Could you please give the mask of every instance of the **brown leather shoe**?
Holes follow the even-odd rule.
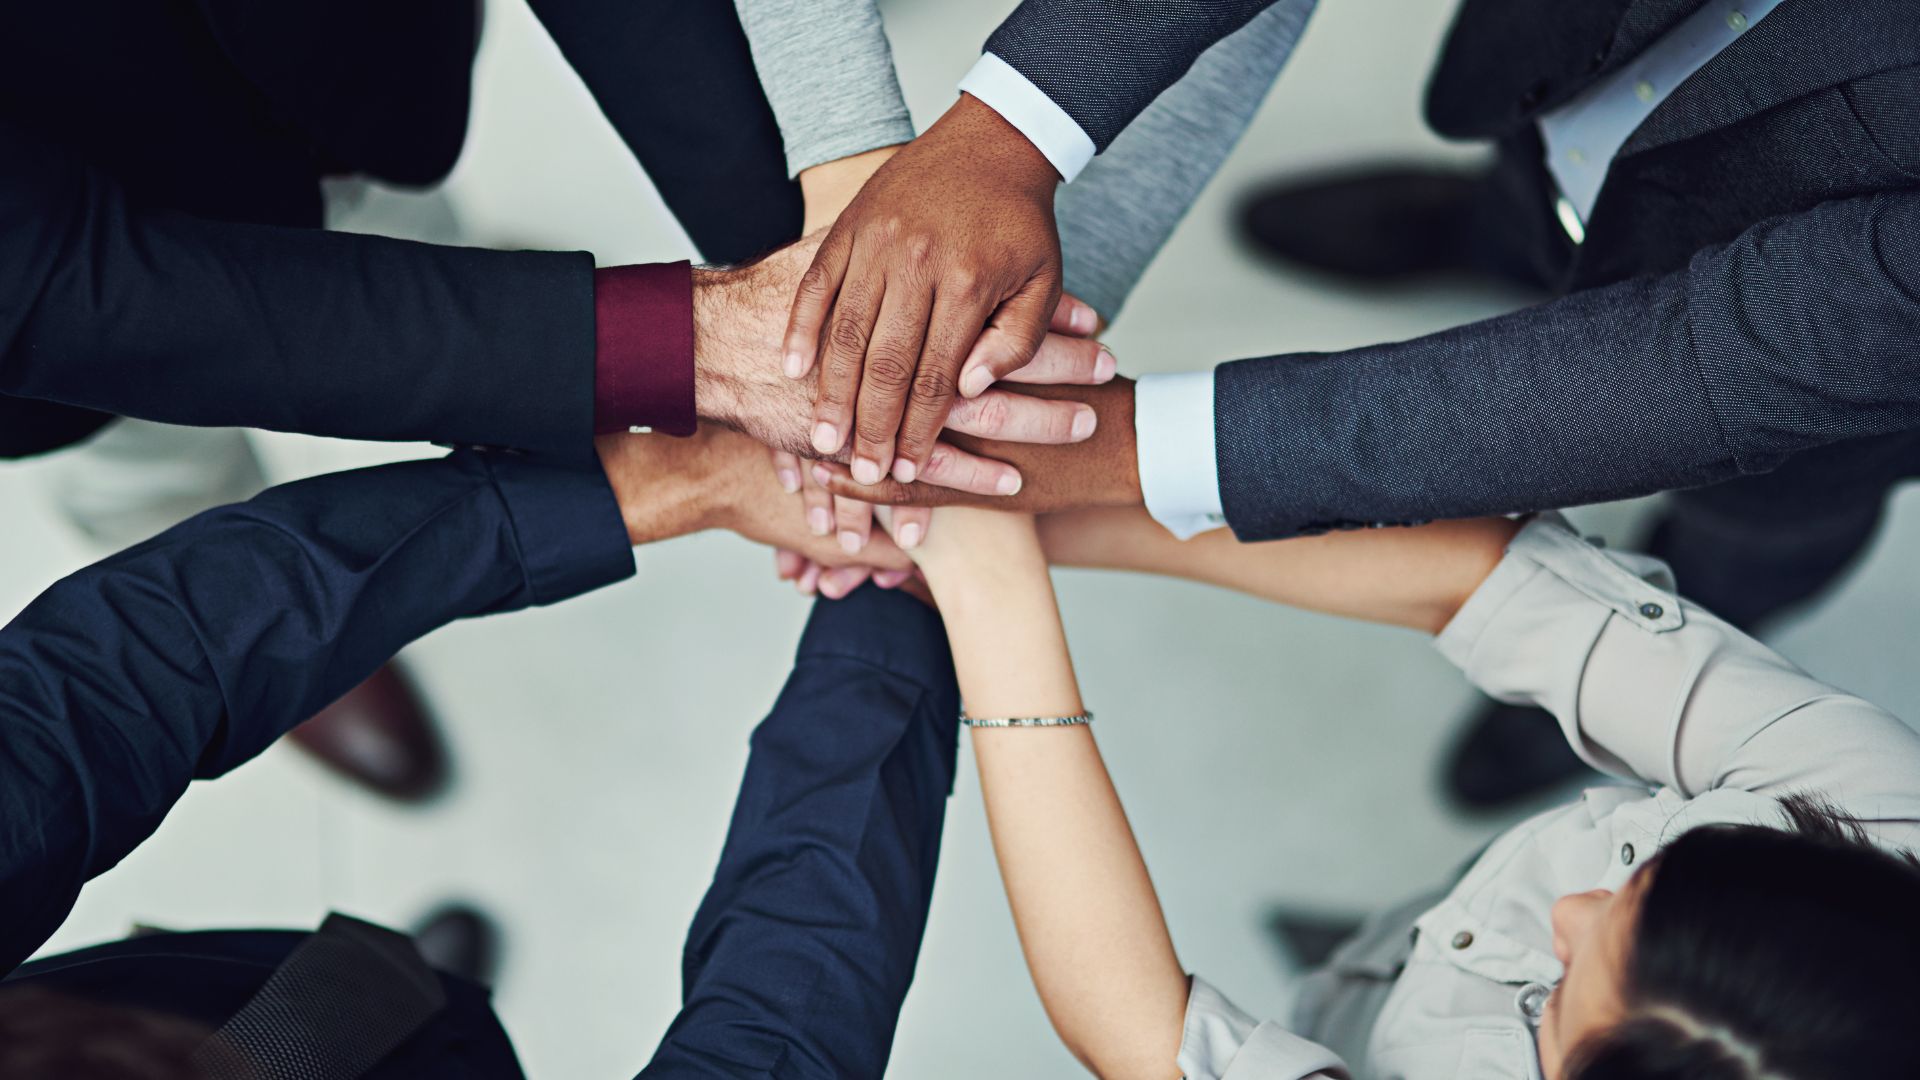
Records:
[[[335,772],[377,794],[396,801],[413,803],[427,800],[445,788],[450,773],[445,744],[397,662],[390,662],[331,706],[290,732],[288,738]]]

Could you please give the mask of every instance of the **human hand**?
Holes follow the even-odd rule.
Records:
[[[698,416],[745,432],[773,448],[809,454],[807,428],[813,405],[812,391],[803,383],[783,378],[775,367],[781,323],[807,259],[819,239],[814,236],[744,268],[694,271],[695,404]],[[947,420],[953,430],[981,437],[1023,442],[1065,442],[1088,438],[1098,421],[1093,411],[1073,401],[1014,395],[997,389],[954,405]],[[1112,378],[1114,359],[1095,342],[1061,336],[1048,340],[1017,378],[1060,383],[1088,383]],[[926,480],[981,495],[1011,494],[1023,481],[1016,468],[965,453],[946,443],[937,443],[939,463]],[[1077,302],[1061,309],[1062,325],[1091,327],[1095,317],[1091,309]]]
[[[927,539],[907,553],[923,574],[933,596],[943,608],[958,601],[969,606],[992,605],[995,598],[1027,592],[1047,579],[1048,565],[1033,515],[954,505],[937,510]],[[884,528],[896,527],[895,508],[876,507],[876,516]]]
[[[1093,437],[1079,444],[1047,446],[987,441],[963,435],[948,436],[955,450],[975,454],[975,460],[1000,459],[1029,479],[1012,496],[983,496],[924,483],[904,484],[889,479],[870,486],[857,483],[842,464],[813,462],[808,473],[832,494],[901,507],[921,507],[967,505],[1031,513],[1143,505],[1133,414],[1133,380],[1118,377],[1105,386],[1067,388],[1036,386],[1022,389],[1017,395],[1052,396],[1071,394],[1092,408],[1099,418]],[[937,447],[929,463],[929,474],[949,468],[943,460],[947,447]]]
[[[794,552],[825,569],[856,565],[879,571],[912,572],[913,564],[888,538],[876,537],[857,559],[847,555],[832,539],[810,535],[790,497],[765,467],[763,447],[744,435],[709,425],[687,439],[672,439],[651,435],[608,435],[596,440],[596,449],[626,523],[630,541],[637,545],[714,528],[725,528],[755,542]]]
[[[830,227],[876,171],[902,147],[895,145],[848,156],[804,169],[795,177],[801,187],[804,209],[803,236]]]
[[[1117,363],[1105,345],[1085,341],[1099,324],[1097,312],[1073,296],[1063,295],[1052,319],[1048,341],[1028,366],[1008,376],[1007,381],[1040,385],[1102,385],[1114,379]],[[832,530],[850,555],[859,551],[871,531],[871,505],[853,495],[831,495],[812,479],[811,472],[792,452],[772,450],[772,466],[786,491],[803,494],[808,523],[817,536]],[[988,438],[1020,422],[1022,409],[998,410],[999,395],[985,395],[977,400],[957,402],[948,424],[961,432]],[[902,547],[911,549],[925,534],[930,516],[929,509],[902,506],[895,516],[894,533]],[[937,485],[948,470],[944,466],[925,479]],[[1074,413],[1073,424],[1081,425],[1080,413]],[[1018,404],[1018,396],[1008,396],[1007,401]],[[1097,429],[1096,417],[1086,431]],[[1034,441],[1054,441],[1043,436]]]
[[[784,369],[797,379],[820,367],[810,444],[819,456],[836,457],[851,446],[852,475],[865,484],[889,473],[909,484],[927,471],[957,390],[966,399],[978,398],[995,381],[1032,361],[1060,295],[1061,261],[1051,201],[1060,176],[1023,135],[979,101],[965,95],[935,125],[881,166],[829,231],[800,284],[785,337]]]

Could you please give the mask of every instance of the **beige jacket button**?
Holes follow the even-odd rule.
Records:
[[[1456,933],[1451,940],[1452,947],[1457,950],[1463,950],[1471,946],[1474,940],[1474,935],[1469,931],[1463,930]]]

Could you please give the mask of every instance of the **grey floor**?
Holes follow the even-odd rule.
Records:
[[[403,924],[443,896],[469,896],[501,914],[511,938],[497,1001],[532,1077],[620,1077],[636,1071],[676,1008],[679,941],[715,859],[750,728],[777,690],[806,605],[771,579],[769,554],[730,536],[703,535],[641,551],[638,579],[559,608],[450,627],[405,654],[456,740],[460,783],[444,801],[399,812],[359,795],[284,748],[191,793],[148,846],[92,885],[49,949],[114,938],[134,920],[179,928],[313,924],[330,907]],[[1272,903],[1355,908],[1399,897],[1453,866],[1497,825],[1456,818],[1438,797],[1433,766],[1469,696],[1461,680],[1416,636],[1292,612],[1200,587],[1069,571],[1058,582],[1090,704],[1186,961],[1257,1013],[1282,1007],[1290,979],[1260,928]],[[1363,296],[1256,266],[1235,249],[1226,223],[1232,195],[1265,176],[1376,155],[1457,156],[1421,129],[1417,93],[1447,19],[1447,0],[1329,0],[1243,146],[1145,280],[1110,339],[1127,373],[1195,368],[1243,355],[1348,346],[1421,333],[1500,310],[1510,298],[1458,289]],[[589,248],[606,263],[684,257],[687,244],[535,22],[518,0],[493,0],[468,153],[440,199],[370,193],[348,219],[353,226],[486,245]],[[976,789],[962,764],[929,938],[900,1030],[893,1074],[913,1078],[1072,1076],[1027,983],[988,849]],[[1867,564],[1829,602],[1776,637],[1809,669],[1906,713],[1920,713],[1920,676],[1912,663],[1920,505],[1902,498]],[[0,615],[15,612],[49,581],[94,557],[46,504],[43,468],[0,467]],[[952,84],[1007,4],[899,0],[888,13],[910,98],[924,124],[950,100]],[[430,452],[274,436],[259,439],[276,480]],[[1581,520],[1624,540],[1644,506],[1583,510]]]

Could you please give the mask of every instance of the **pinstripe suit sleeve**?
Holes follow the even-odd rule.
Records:
[[[1009,64],[1063,110],[1102,151],[1162,92],[1179,80],[1208,48],[1245,25],[1275,0],[1024,0],[987,41],[986,51]]]
[[[1261,540],[1329,529],[1564,507],[1701,485],[1772,469],[1796,451],[1920,426],[1920,195],[1901,191],[1834,202],[1758,224],[1725,246],[1702,250],[1682,272],[1619,283],[1416,340],[1329,354],[1298,354],[1225,363],[1215,381],[1216,456],[1226,517],[1242,540]]]

